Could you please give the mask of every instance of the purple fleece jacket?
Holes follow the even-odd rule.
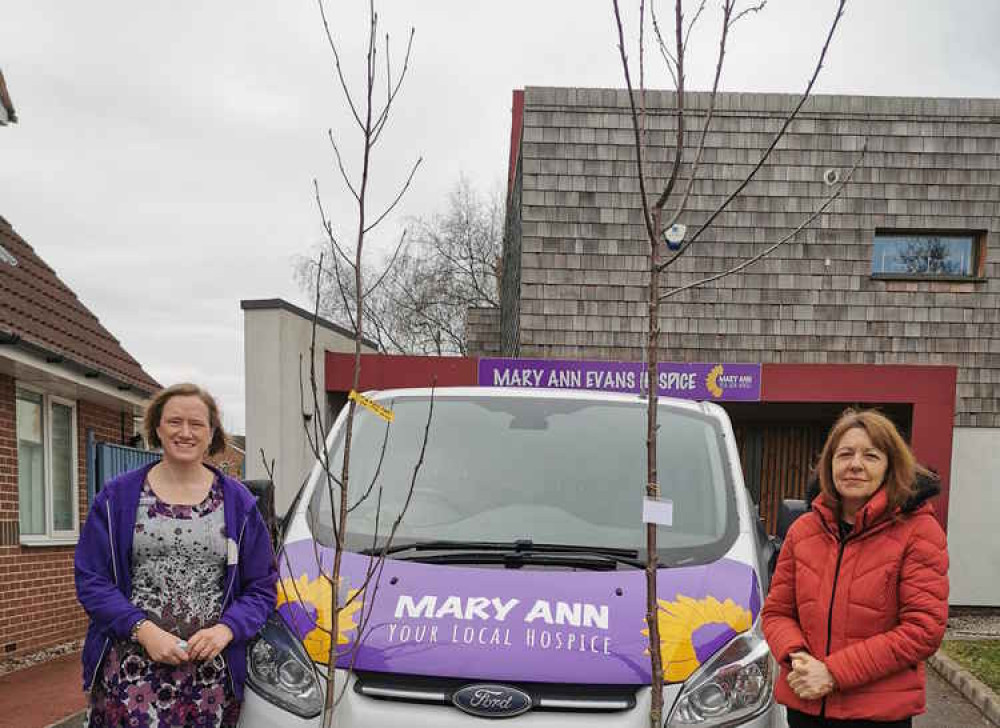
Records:
[[[90,618],[82,656],[84,690],[89,690],[111,641],[128,639],[132,628],[146,614],[131,602],[131,554],[139,497],[151,464],[114,478],[96,495],[85,523],[75,552],[75,578],[78,599]],[[236,698],[242,700],[246,671],[246,645],[262,626],[276,604],[277,565],[267,529],[257,508],[255,498],[242,483],[209,466],[222,483],[225,528],[229,545],[221,621],[232,630],[235,639],[223,650]]]

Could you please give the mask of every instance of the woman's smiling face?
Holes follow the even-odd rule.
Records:
[[[165,460],[183,463],[200,462],[210,446],[213,434],[208,407],[197,395],[178,395],[170,398],[164,404],[157,432],[162,445]]]
[[[852,511],[862,506],[882,485],[889,465],[886,453],[874,446],[866,430],[860,427],[853,427],[843,434],[834,451],[832,461],[832,474],[835,487],[846,507]]]

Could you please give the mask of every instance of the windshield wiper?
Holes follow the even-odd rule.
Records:
[[[574,553],[558,554],[550,554],[530,552],[460,551],[431,554],[424,554],[406,560],[417,561],[421,563],[442,564],[467,564],[472,565],[501,564],[508,569],[519,569],[526,565],[541,565],[560,566],[592,570],[617,570],[619,561],[617,559],[597,554],[591,555]]]
[[[564,544],[536,543],[529,539],[520,539],[509,542],[433,540],[394,544],[384,551],[388,555],[400,554],[409,551],[419,552],[434,551],[444,552],[435,556],[415,555],[411,559],[431,563],[510,563],[514,569],[517,559],[531,558],[531,563],[543,563],[538,559],[545,557],[561,563],[582,565],[586,557],[601,567],[623,564],[642,569],[647,565],[639,558],[636,550],[631,549]],[[364,555],[379,555],[383,550],[377,547],[360,551]]]
[[[477,541],[443,540],[425,540],[409,542],[392,544],[384,552],[389,555],[410,551],[460,551],[464,550],[485,551],[495,551],[516,550],[516,545],[522,542],[499,542]],[[380,555],[383,551],[383,547],[375,547],[359,551],[363,555]]]

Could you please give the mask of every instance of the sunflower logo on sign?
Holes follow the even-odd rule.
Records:
[[[723,390],[718,383],[718,378],[721,377],[724,371],[723,367],[720,363],[711,369],[706,378],[706,386],[712,395],[717,398],[723,396]]]
[[[739,633],[749,630],[753,624],[751,612],[729,599],[721,602],[711,595],[700,600],[678,594],[676,601],[659,600],[658,622],[664,678],[665,682],[681,682],[687,679],[699,666]],[[641,632],[648,638],[649,632],[648,627]]]
[[[303,643],[312,659],[318,662],[328,663],[332,620],[331,599],[331,580],[323,574],[310,581],[303,573],[298,579],[284,578],[279,582],[277,604],[278,610],[295,631],[303,638]],[[346,595],[342,597],[342,606],[338,615],[337,634],[337,646],[351,643],[350,634],[359,628],[355,618],[363,604],[363,594],[361,589],[348,589]]]

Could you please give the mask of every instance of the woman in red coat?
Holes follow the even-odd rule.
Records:
[[[916,463],[912,453],[892,423],[878,412],[847,410],[832,428],[817,465],[820,494],[811,502],[811,510],[794,522],[783,545],[762,616],[763,631],[781,669],[775,691],[777,700],[788,707],[789,728],[837,726],[844,728],[910,728],[913,716],[925,712],[925,659],[936,651],[944,635],[948,612],[947,541],[928,501],[940,491],[936,479]]]

